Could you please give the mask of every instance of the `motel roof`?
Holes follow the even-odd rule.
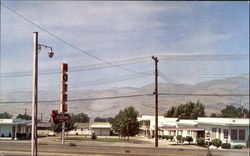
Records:
[[[5,125],[31,125],[31,120],[27,120],[17,119],[0,119],[0,124]]]
[[[161,127],[158,129],[165,130],[186,130],[199,131],[204,131],[204,129],[195,127],[177,127],[179,128],[175,127]]]
[[[91,128],[111,128],[111,124],[108,122],[92,122],[90,125]]]
[[[197,119],[197,123],[200,124],[214,125],[231,126],[249,126],[249,118],[212,118],[204,117],[200,117]]]

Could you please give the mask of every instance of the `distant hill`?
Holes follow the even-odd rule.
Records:
[[[101,116],[106,117],[113,116],[118,113],[119,110],[131,105],[135,107],[141,114],[154,114],[154,97],[149,97],[138,97],[118,99],[87,101],[68,102],[69,112],[77,113],[80,112],[85,112],[92,117]],[[194,85],[186,84],[163,83],[159,83],[159,93],[216,93],[220,94],[237,93],[249,93],[249,75],[247,74],[219,80],[205,81]],[[168,108],[190,101],[196,101],[198,100],[205,105],[207,114],[214,112],[218,112],[227,105],[231,104],[239,107],[242,99],[245,103],[245,107],[249,108],[249,97],[199,97],[177,96],[159,96],[159,114],[163,114]],[[90,98],[129,95],[138,94],[153,93],[154,88],[154,84],[149,84],[140,88],[127,87],[119,88],[114,88],[103,90],[75,90],[69,93],[69,99],[83,98],[81,99]],[[1,104],[1,112],[7,111],[12,113],[15,115],[19,113],[23,113],[25,108],[29,109],[29,114],[31,114],[31,104]],[[10,94],[1,96],[3,101],[31,101],[31,92],[23,92],[11,92]],[[48,118],[48,117],[52,109],[59,109],[59,102],[55,102],[53,103],[39,103],[39,112],[45,113],[44,118]],[[41,90],[39,93],[39,99],[42,100],[59,99],[59,92],[46,92]]]

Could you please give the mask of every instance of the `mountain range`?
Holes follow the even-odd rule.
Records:
[[[137,97],[108,99],[97,100],[69,101],[68,104],[68,111],[75,114],[81,112],[87,113],[92,119],[97,116],[104,117],[112,117],[119,112],[120,109],[123,109],[128,106],[134,106],[138,110],[140,114],[149,114],[153,115],[155,110],[154,96],[141,96]],[[205,81],[194,85],[186,84],[164,83],[159,83],[159,93],[161,93],[202,94],[249,94],[249,74],[244,74],[239,76],[216,80]],[[243,101],[244,107],[249,108],[249,97],[212,96],[172,96],[161,96],[159,98],[159,114],[161,115],[171,107],[191,101],[195,102],[198,100],[205,105],[206,111],[208,115],[212,112],[218,112],[228,105],[241,106],[241,101]],[[140,94],[152,94],[154,90],[154,84],[149,84],[140,88],[128,87],[114,88],[99,90],[82,89],[70,91],[68,92],[69,99],[83,99],[90,98],[109,97]],[[28,109],[28,114],[31,114],[31,103],[2,103],[0,106],[0,112],[4,112],[6,111],[13,114],[13,116],[20,113],[24,113],[24,108]],[[2,101],[31,101],[31,92],[21,91],[16,92],[11,92],[2,95]],[[43,120],[48,119],[52,109],[59,109],[59,102],[43,102],[39,104],[39,113],[43,113]],[[59,99],[60,93],[52,91],[45,91],[39,90],[39,100]]]

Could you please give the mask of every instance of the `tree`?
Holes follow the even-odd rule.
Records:
[[[72,115],[72,120],[75,120],[73,121],[81,123],[85,123],[89,122],[90,119],[87,114],[83,113],[79,113],[76,115],[72,114],[71,117]]]
[[[11,119],[12,117],[13,116],[6,112],[2,113],[0,113],[0,118],[3,119]]]
[[[108,122],[112,124],[114,120],[114,118],[110,117],[106,118],[102,118],[98,116],[98,118],[97,116],[94,120],[94,122]]]
[[[71,116],[69,121],[65,123],[65,132],[70,131],[76,128],[75,123],[75,121]],[[62,123],[51,123],[51,128],[54,132],[58,133],[62,132]]]
[[[189,142],[189,145],[191,141],[192,143],[193,139],[191,136],[186,136],[185,140],[188,142]]]
[[[205,108],[203,104],[198,100],[196,103],[192,102],[191,101],[185,104],[182,104],[178,106],[174,106],[164,114],[164,116],[169,117],[175,117],[181,119],[197,119],[199,117],[204,117],[205,115]]]
[[[220,145],[221,147],[222,141],[219,139],[213,139],[212,142],[212,144],[218,148]]]
[[[139,116],[139,112],[135,110],[135,108],[131,106],[124,109],[125,110],[120,110],[118,114],[115,116],[114,121],[112,125],[112,128],[122,136],[123,136],[125,139],[126,135],[129,140],[129,136],[133,136],[139,133],[139,126],[140,126],[138,121],[137,118]]]
[[[18,114],[16,117],[16,119],[20,119],[31,120],[33,118],[29,115],[25,114],[21,115],[23,114]]]
[[[211,113],[209,117],[211,117],[216,118],[222,116],[219,114],[215,113]]]
[[[225,107],[222,111],[221,109],[221,117],[230,118],[239,118],[243,117],[242,111],[242,107],[238,107],[238,108],[232,105],[227,105],[226,108]],[[247,114],[247,117],[249,117],[249,111],[247,109],[243,109],[243,112]]]

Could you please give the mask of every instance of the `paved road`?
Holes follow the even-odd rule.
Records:
[[[134,147],[109,146],[83,145],[71,146],[68,144],[50,144],[46,145],[38,145],[38,152],[39,156],[44,155],[44,156],[53,155],[57,156],[61,155],[63,156],[70,155],[68,156],[91,155],[129,155],[148,156],[155,155],[178,156],[182,155],[183,156],[205,156],[208,150],[204,149],[183,149],[181,148],[171,149],[166,148]],[[30,155],[30,143],[7,142],[0,142],[0,156],[19,155]],[[218,156],[248,156],[249,154],[248,150],[211,150],[212,154]]]

